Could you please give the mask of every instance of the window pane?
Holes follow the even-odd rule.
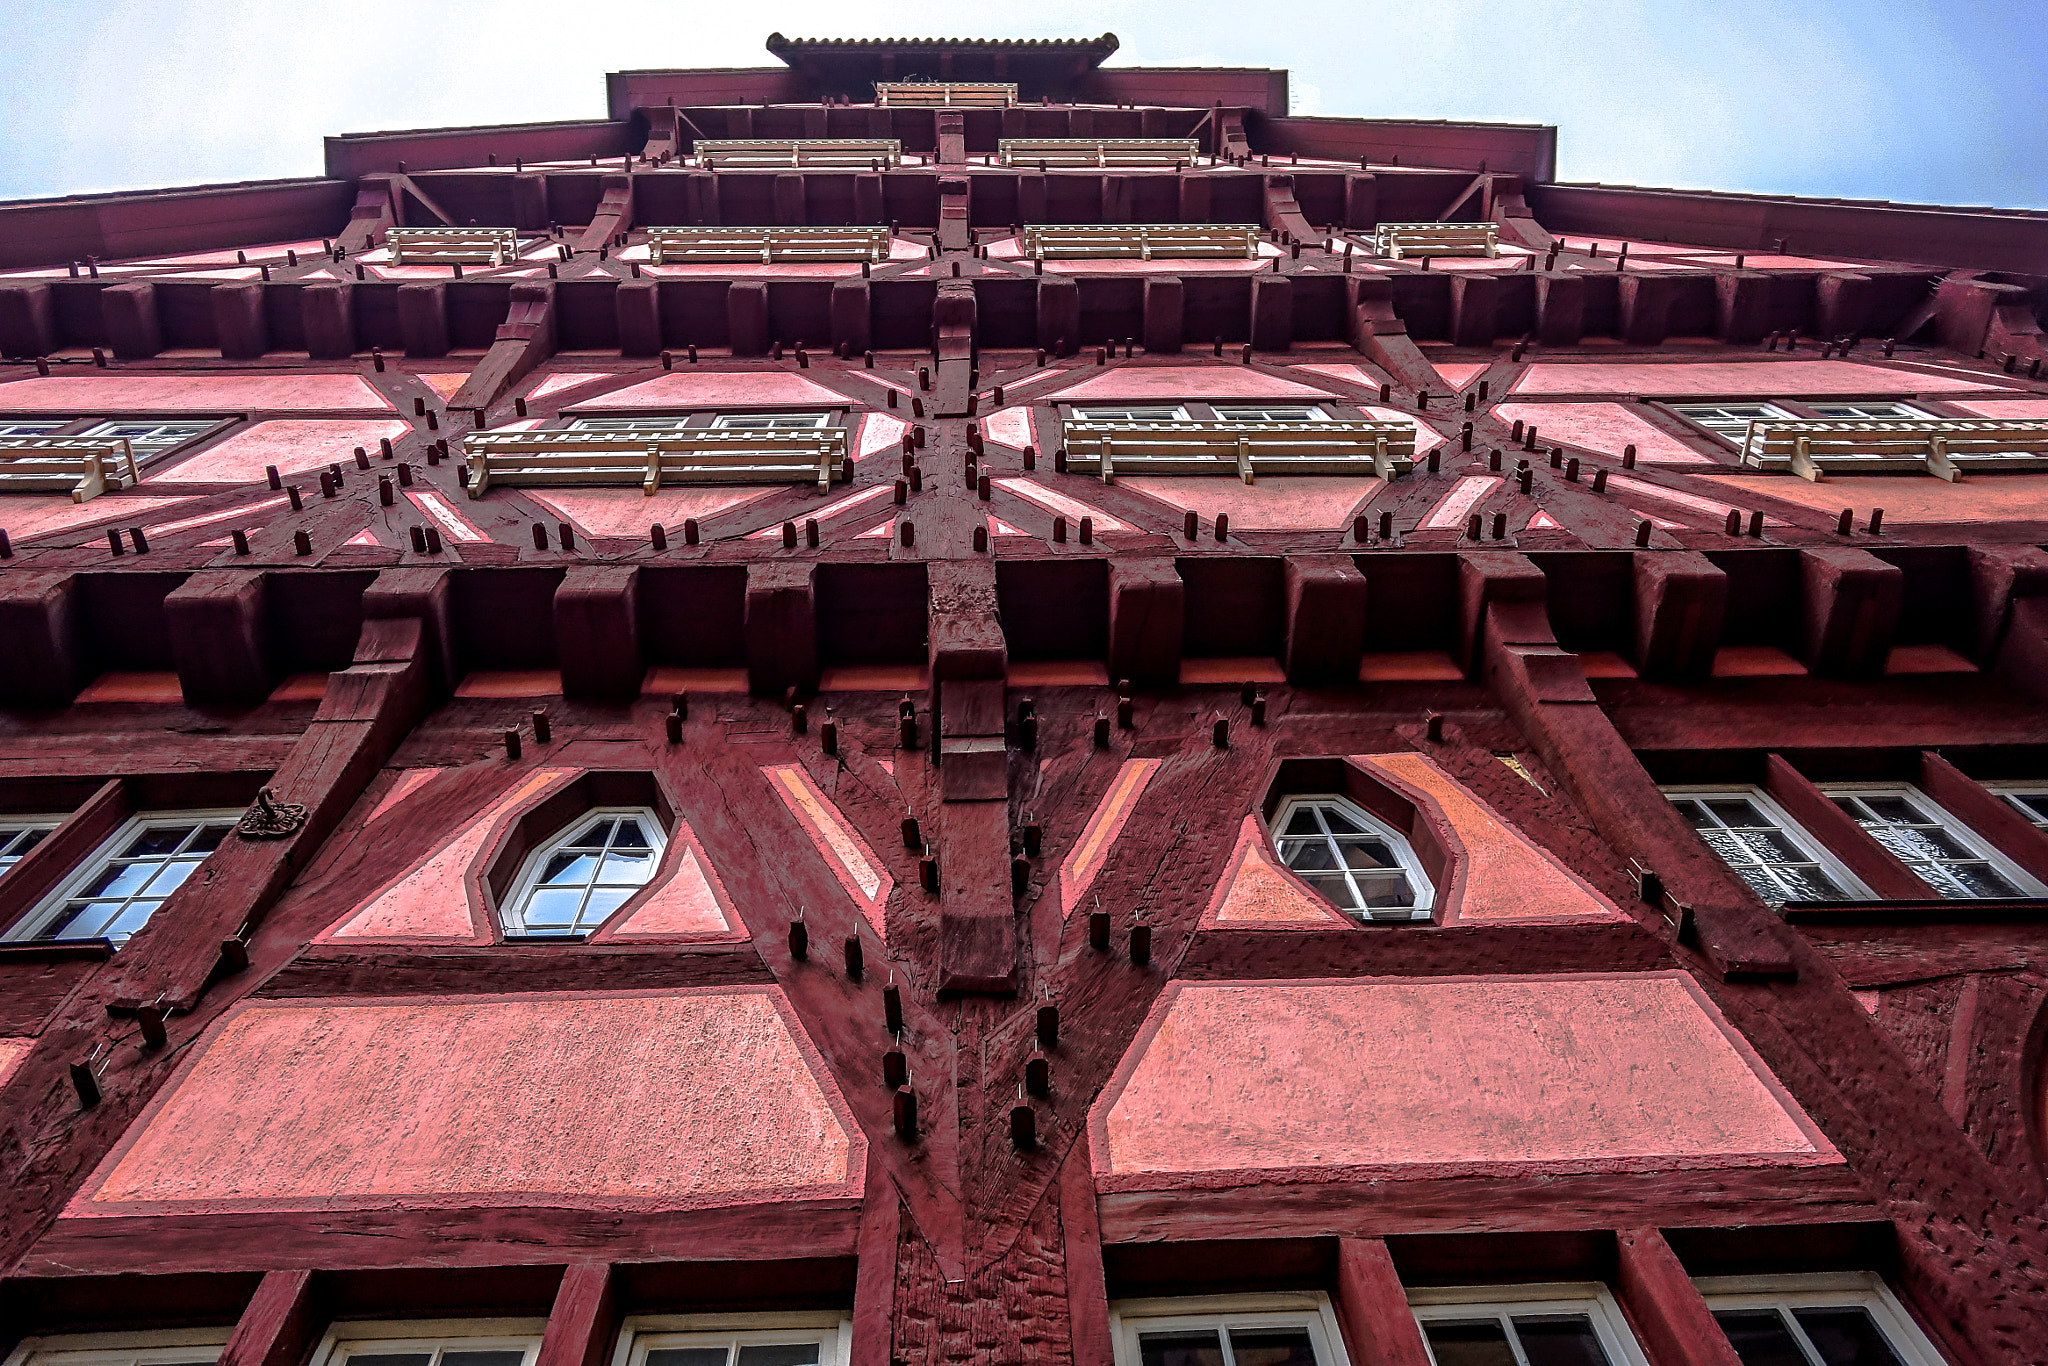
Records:
[[[1332,833],[1340,835],[1362,833],[1363,827],[1339,808],[1331,805],[1320,808],[1323,817]]]
[[[1735,837],[1758,862],[1775,863],[1803,862],[1807,857],[1782,832],[1774,830],[1748,830],[1737,833]]]
[[[1224,1358],[1218,1333],[1212,1330],[1185,1332],[1147,1333],[1140,1335],[1139,1342],[1141,1366],[1224,1366]]]
[[[187,837],[194,832],[191,825],[168,825],[149,828],[138,833],[120,856],[125,857],[139,857],[155,854],[168,854],[176,851]]]
[[[602,884],[622,884],[636,886],[643,884],[651,877],[655,864],[651,851],[615,850],[604,859],[596,880]]]
[[[447,1350],[442,1353],[441,1366],[519,1366],[524,1357],[523,1351],[515,1349],[500,1349],[496,1350]]]
[[[1337,865],[1331,847],[1327,841],[1319,839],[1295,843],[1290,851],[1283,855],[1288,867],[1297,871],[1334,869]]]
[[[427,1366],[431,1359],[431,1353],[361,1353],[350,1351],[347,1358],[351,1366]]]
[[[636,894],[638,888],[629,886],[612,886],[593,889],[586,900],[580,922],[586,926],[591,926],[608,916]]]
[[[1674,804],[1695,829],[1713,829],[1716,823],[1708,812],[1705,805],[1697,801],[1686,799],[1674,799]]]
[[[1872,826],[1871,833],[1879,842],[1908,862],[1929,860],[1969,858],[1970,853],[1945,831],[1895,826]]]
[[[1786,900],[1812,900],[1843,899],[1847,894],[1836,882],[1818,867],[1817,866],[1789,867],[1774,870],[1782,883],[1786,886]]]
[[[1770,826],[1775,824],[1766,818],[1754,803],[1746,799],[1714,799],[1705,803],[1723,823],[1732,827],[1747,827]]]
[[[1317,1366],[1311,1338],[1304,1329],[1265,1329],[1244,1331],[1231,1330],[1230,1344],[1237,1366]]]
[[[1901,1366],[1899,1357],[1893,1352],[1866,1309],[1850,1306],[1794,1310],[1795,1317],[1828,1366]]]
[[[105,928],[119,913],[124,903],[119,901],[86,903],[68,908],[43,933],[50,938],[69,939],[102,937]]]
[[[1347,840],[1339,845],[1346,865],[1354,869],[1387,869],[1397,867],[1399,863],[1381,841],[1369,840]]]
[[[1890,822],[1913,824],[1927,822],[1928,816],[1912,803],[1899,796],[1873,794],[1862,799],[1865,806],[1874,817]]]
[[[122,942],[143,927],[162,902],[151,899],[140,899],[128,902],[118,916],[101,932],[104,937]]]
[[[1367,905],[1373,907],[1405,907],[1414,905],[1413,890],[1404,872],[1396,869],[1373,873],[1354,873],[1353,877]]]
[[[529,929],[566,928],[574,923],[584,895],[579,889],[541,888],[534,891],[527,900],[524,919]]]
[[[1744,1366],[1812,1366],[1776,1310],[1716,1311],[1714,1316]]]
[[[688,1348],[668,1348],[647,1351],[645,1358],[645,1366],[725,1366],[728,1356],[728,1349],[724,1347],[692,1347]]]
[[[1342,875],[1332,876],[1309,876],[1305,880],[1311,889],[1337,907],[1348,910],[1357,908],[1350,884]]]
[[[1517,1316],[1512,1320],[1530,1366],[1609,1366],[1609,1359],[1599,1344],[1589,1317],[1582,1315],[1545,1315],[1529,1317]]]
[[[1424,1325],[1426,1339],[1438,1366],[1518,1366],[1504,1329],[1498,1321],[1489,1319],[1465,1322],[1432,1322]]]
[[[802,1344],[763,1344],[743,1346],[738,1351],[736,1366],[815,1366],[819,1361],[819,1346],[815,1343]]]
[[[595,853],[558,853],[551,856],[539,880],[543,884],[556,887],[587,885],[598,862]]]
[[[2021,895],[2020,890],[1986,863],[1958,863],[1946,865],[1944,869],[1961,887],[1961,895],[1972,898],[1995,897],[2016,897]]]
[[[166,897],[184,882],[198,866],[197,861],[182,858],[165,862],[148,884],[147,893],[151,896],[159,898]]]
[[[1312,836],[1321,834],[1321,830],[1312,809],[1305,807],[1294,810],[1284,833],[1291,836]]]
[[[634,819],[625,819],[618,822],[612,841],[613,850],[624,849],[644,849],[649,847],[649,842],[639,821]]]
[[[160,866],[154,861],[114,864],[104,869],[78,892],[80,896],[128,896],[138,893]]]

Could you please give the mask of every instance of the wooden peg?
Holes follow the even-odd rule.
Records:
[[[531,717],[536,743],[545,745],[551,741],[551,726],[548,712],[542,708],[531,712]]]
[[[847,935],[844,941],[844,960],[845,970],[849,979],[857,981],[861,979],[864,973],[864,950],[862,942],[858,934]]]
[[[1152,928],[1148,925],[1137,924],[1132,926],[1128,943],[1129,958],[1133,965],[1141,967],[1148,965],[1151,957]]]

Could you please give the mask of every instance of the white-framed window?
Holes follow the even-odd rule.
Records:
[[[710,424],[712,430],[755,431],[817,430],[831,426],[833,413],[823,411],[803,412],[718,413]]]
[[[1410,1290],[1408,1300],[1436,1366],[1641,1366],[1649,1366],[1611,1295],[1602,1285],[1570,1283]]]
[[[1952,899],[2003,898],[2041,896],[2048,888],[2012,863],[1968,827],[1941,808],[1918,789],[1908,785],[1834,784],[1822,789],[1831,800],[1942,897]]]
[[[508,934],[527,936],[575,936],[593,931],[651,879],[666,846],[665,832],[655,811],[644,807],[604,807],[585,812],[528,856],[503,907],[503,923]]]
[[[1667,787],[1663,791],[1709,847],[1770,906],[1793,900],[1825,900],[1874,895],[1758,787]]]
[[[1329,1298],[1319,1292],[1120,1301],[1110,1305],[1111,1328],[1116,1366],[1348,1366],[1340,1331]]]
[[[138,464],[144,463],[214,429],[219,424],[216,418],[187,420],[110,420],[98,422],[80,432],[80,436],[118,438],[127,440]]]
[[[643,1316],[629,1317],[622,1325],[611,1366],[844,1366],[850,1355],[851,1321],[833,1310],[803,1312]]]
[[[10,869],[28,852],[61,823],[62,818],[55,816],[0,816],[0,875]]]
[[[467,1319],[337,1323],[330,1326],[312,1357],[308,1366],[533,1366],[546,1326],[545,1318]]]
[[[1313,404],[1219,404],[1213,405],[1219,420],[1235,422],[1303,423],[1308,422],[1323,422],[1331,420],[1323,408]]]
[[[135,1332],[109,1332],[36,1336],[23,1339],[5,1359],[4,1366],[213,1366],[232,1333],[231,1326]]]
[[[1903,402],[1879,400],[1846,402],[1832,401],[1814,401],[1804,404],[1819,417],[1834,420],[1871,420],[1924,419],[1934,416],[1924,410]]]
[[[1987,785],[2019,813],[2037,827],[2048,829],[2048,785],[2033,783],[1996,783]]]
[[[1879,1277],[1866,1273],[1827,1273],[1778,1277],[1704,1278],[1695,1283],[1744,1366],[1943,1366],[1943,1359]]]
[[[119,945],[142,927],[165,899],[181,885],[233,829],[243,814],[238,808],[144,813],[125,822],[53,893],[6,933],[7,940],[109,940]]]
[[[1694,402],[1669,404],[1672,410],[1690,421],[1738,444],[1745,438],[1749,423],[1753,421],[1794,419],[1797,415],[1776,404],[1764,402]]]
[[[1340,911],[1359,920],[1428,920],[1435,896],[1432,884],[1406,837],[1344,796],[1326,794],[1290,798],[1278,809],[1269,828],[1283,863]]]
[[[0,420],[0,437],[16,437],[48,435],[57,432],[67,425],[63,420]]]
[[[1111,422],[1134,423],[1161,422],[1183,422],[1191,420],[1188,410],[1183,404],[1098,405],[1092,404],[1073,408],[1073,415],[1076,420],[1086,422]]]
[[[681,430],[689,424],[689,417],[680,415],[632,417],[578,417],[571,420],[567,429],[581,431],[662,430]]]

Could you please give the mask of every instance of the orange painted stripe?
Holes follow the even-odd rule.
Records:
[[[1061,869],[1062,914],[1069,916],[1105,862],[1109,849],[1121,831],[1138,800],[1163,761],[1157,758],[1126,760]]]

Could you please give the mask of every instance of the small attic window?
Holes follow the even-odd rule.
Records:
[[[527,857],[511,895],[503,901],[502,917],[506,934],[521,937],[576,937],[590,933],[651,880],[665,847],[665,833],[657,813],[646,807],[605,807],[585,812]]]
[[[1343,796],[1319,795],[1292,798],[1279,807],[1270,828],[1283,863],[1340,911],[1362,921],[1428,920],[1434,900],[1434,888],[1408,840],[1393,828]]]

